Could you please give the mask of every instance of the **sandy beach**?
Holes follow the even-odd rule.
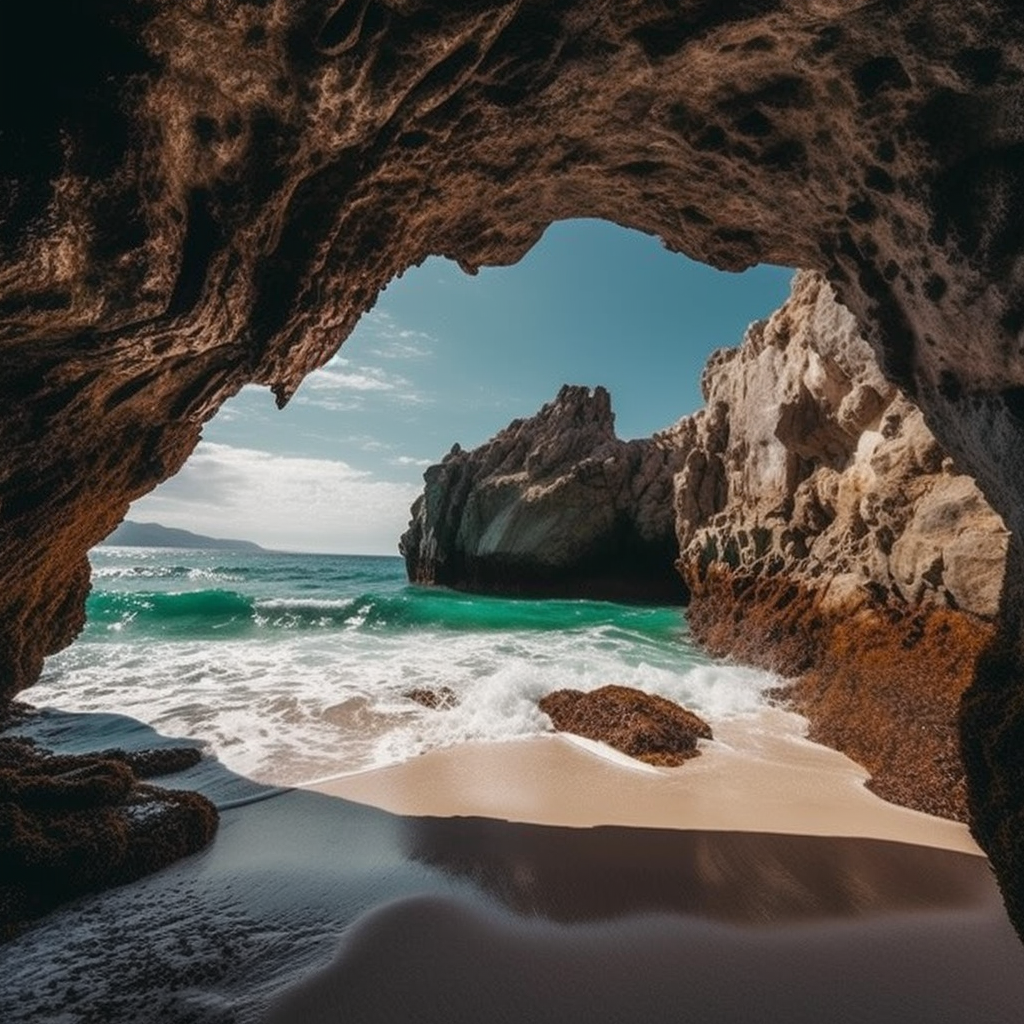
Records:
[[[777,729],[770,735],[747,726],[724,730],[701,758],[679,769],[638,768],[609,752],[559,736],[438,751],[399,766],[316,783],[316,790],[272,790],[232,776],[214,761],[170,781],[213,789],[223,809],[221,829],[211,848],[137,884],[82,900],[50,916],[4,948],[0,1019],[7,1021],[316,1022],[741,1021],[763,1018],[800,1022],[1018,1022],[1024,994],[1024,951],[1006,920],[988,866],[961,826],[887,805],[862,788],[863,773],[844,758]]]
[[[305,788],[377,806],[401,815],[490,816],[523,823],[583,827],[602,825],[780,833],[822,836],[868,837],[980,853],[965,826],[882,802],[864,786],[869,774],[845,756],[805,739],[803,718],[772,707],[753,716],[716,723],[716,741],[701,744],[702,756],[680,769],[652,768],[606,746],[564,733],[496,744],[467,744],[435,751],[391,767],[319,780]]]

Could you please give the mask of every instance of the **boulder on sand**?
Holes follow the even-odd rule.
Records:
[[[590,692],[568,689],[551,692],[539,701],[539,706],[551,719],[556,729],[608,744],[632,757],[652,765],[672,767],[699,755],[698,739],[713,739],[711,727],[698,716],[668,699],[625,686],[610,684]]]

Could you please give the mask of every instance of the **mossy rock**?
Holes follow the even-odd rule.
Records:
[[[95,755],[50,755],[24,740],[0,740],[0,939],[11,937],[28,921],[77,896],[138,879],[208,845],[217,830],[218,815],[213,803],[197,793],[172,791],[139,782],[129,762],[138,758],[143,769],[196,762],[198,754],[188,747],[185,756],[171,751],[143,752],[143,757],[114,750]]]
[[[608,744],[632,757],[653,765],[673,767],[699,755],[697,740],[713,738],[710,726],[698,716],[670,700],[622,685],[608,685],[588,693],[570,689],[556,691],[540,699],[539,706],[550,717],[555,728]]]

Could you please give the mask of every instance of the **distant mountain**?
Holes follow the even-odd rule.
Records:
[[[155,523],[140,523],[125,520],[102,543],[108,545],[139,547],[165,547],[203,549],[216,549],[250,551],[260,551],[265,550],[257,544],[245,540],[213,538],[182,529],[166,527]]]

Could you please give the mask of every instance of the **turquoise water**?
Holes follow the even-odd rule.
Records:
[[[229,767],[262,781],[287,784],[399,761],[436,747],[472,740],[501,740],[544,733],[550,725],[535,703],[546,692],[563,687],[589,689],[615,681],[679,700],[711,719],[755,713],[762,705],[761,691],[775,680],[757,671],[714,663],[691,646],[681,610],[588,601],[503,599],[408,585],[400,558],[102,547],[92,551],[93,591],[87,602],[87,626],[76,644],[52,658],[31,699],[74,711],[111,711],[131,715],[171,735],[202,738]],[[407,697],[408,690],[443,687],[454,689],[460,703],[449,711],[431,711]]]

